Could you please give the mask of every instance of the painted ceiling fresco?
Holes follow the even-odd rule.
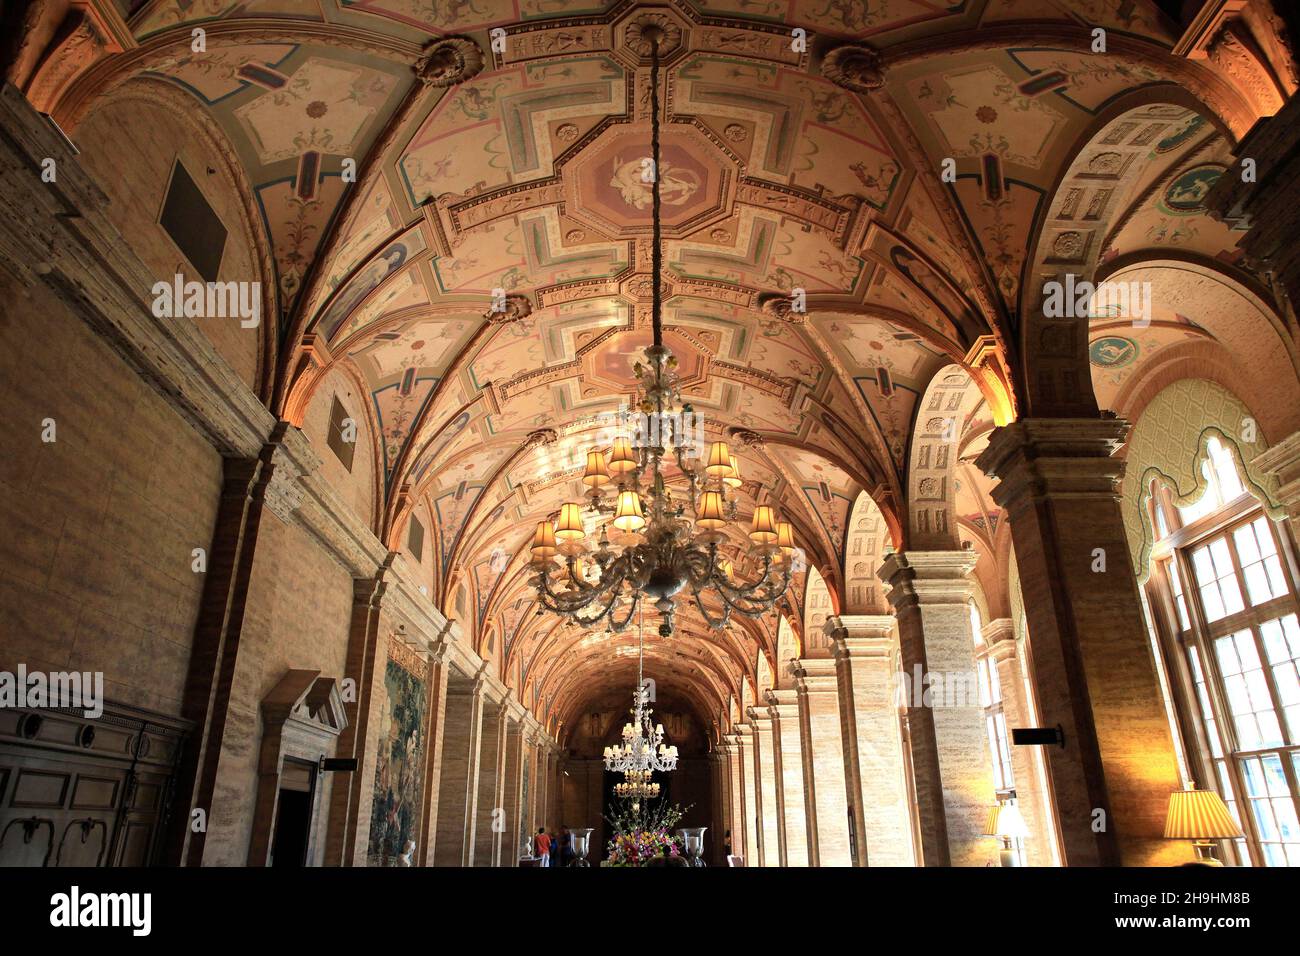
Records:
[[[665,27],[668,47],[661,86],[666,337],[710,439],[728,439],[742,466],[741,512],[772,502],[794,523],[814,573],[800,578],[788,612],[799,629],[820,627],[831,605],[869,613],[883,606],[878,581],[862,570],[908,531],[908,472],[918,411],[937,374],[984,347],[1014,348],[1023,286],[1065,257],[1082,264],[1154,247],[1183,249],[1230,262],[1233,239],[1198,203],[1228,158],[1226,142],[1187,107],[1155,103],[1105,129],[1116,144],[1070,160],[1114,98],[1171,79],[1149,58],[1084,53],[1081,44],[1034,44],[1016,21],[1051,21],[1085,36],[1095,25],[1163,54],[1178,34],[1150,0],[672,0],[654,4],[552,0],[157,0],[130,15],[141,72],[185,88],[220,123],[247,172],[275,255],[285,369],[282,413],[292,417],[332,368],[345,364],[368,390],[385,495],[378,531],[394,536],[417,503],[431,515],[435,598],[464,618],[473,637],[543,706],[576,707],[570,680],[584,661],[601,661],[603,687],[630,673],[628,636],[588,634],[536,613],[524,569],[532,526],[579,496],[585,451],[609,442],[609,417],[634,396],[633,364],[649,340],[650,194],[640,172],[649,152],[649,62],[635,41],[644,16]],[[716,635],[686,614],[682,641],[648,647],[649,658],[698,690],[712,717],[734,706],[759,661],[777,654],[773,622],[747,622]],[[971,463],[994,416],[965,377],[963,434],[949,505],[964,535],[991,542],[999,517]],[[1091,346],[1101,402],[1121,388],[1132,357],[1205,333],[1173,310],[1138,335],[1097,325]],[[879,90],[840,85],[823,61],[833,45],[864,40],[889,60]],[[444,86],[420,58],[445,37],[473,39],[484,63],[464,81]],[[806,294],[808,314],[791,313],[787,296]],[[795,26],[814,38],[810,48],[790,43]],[[192,50],[193,29],[207,31],[204,52]],[[1006,27],[1006,43],[972,39]]]

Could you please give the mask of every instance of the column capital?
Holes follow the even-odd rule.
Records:
[[[750,707],[747,712],[751,722],[750,725],[754,734],[761,732],[770,732],[771,728],[772,720],[767,708]]]
[[[1290,518],[1300,521],[1300,431],[1287,437],[1255,457],[1252,462],[1253,466],[1262,472],[1276,477],[1280,483],[1277,492],[1278,501],[1285,509]]]
[[[766,698],[769,705],[768,713],[775,718],[782,719],[797,718],[798,702],[798,690],[794,688],[783,688],[779,689],[770,689],[767,693]]]
[[[804,695],[825,693],[838,694],[837,664],[834,658],[799,659],[794,666],[797,692]]]
[[[878,573],[878,577],[892,588],[887,596],[891,606],[898,610],[917,605],[964,604],[973,594],[973,585],[969,575],[979,558],[975,552],[966,550],[896,552],[887,556]]]
[[[831,638],[835,660],[863,657],[888,657],[897,646],[896,619],[893,615],[841,615],[829,617],[826,626]]]
[[[1077,498],[1098,496],[1118,500],[1118,483],[1124,472],[1124,461],[1113,456],[1126,438],[1131,426],[1126,420],[1112,418],[1035,418],[1025,419],[994,429],[987,447],[976,459],[976,465],[987,475],[1000,480],[991,492],[994,500],[1003,507],[1048,496]]]
[[[996,660],[1015,659],[1017,651],[1016,633],[1013,620],[1009,618],[998,618],[985,623],[981,630],[981,636],[988,649],[989,655]]]
[[[722,738],[725,746],[733,749],[739,747],[741,734],[734,732],[731,733],[723,734]]]

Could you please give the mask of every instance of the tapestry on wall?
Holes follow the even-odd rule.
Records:
[[[425,721],[427,702],[427,663],[403,645],[392,644],[385,672],[386,701],[381,710],[378,732],[377,761],[367,860],[368,866],[390,866],[411,865],[420,821],[425,742]]]

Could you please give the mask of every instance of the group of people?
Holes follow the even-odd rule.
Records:
[[[559,834],[548,833],[544,827],[538,829],[533,841],[533,852],[535,857],[541,860],[541,867],[551,867],[570,866],[575,856],[572,836],[567,827],[562,825]]]

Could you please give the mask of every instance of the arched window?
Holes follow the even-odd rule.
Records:
[[[1258,501],[1247,492],[1231,454],[1217,438],[1209,438],[1202,472],[1207,488],[1198,502],[1177,507],[1164,486],[1154,487],[1152,514],[1156,534],[1148,596],[1169,676],[1191,774],[1200,788],[1217,788],[1247,836],[1234,845],[1239,863],[1271,866],[1300,865],[1300,783],[1300,636],[1292,544],[1284,529],[1264,515]]]

